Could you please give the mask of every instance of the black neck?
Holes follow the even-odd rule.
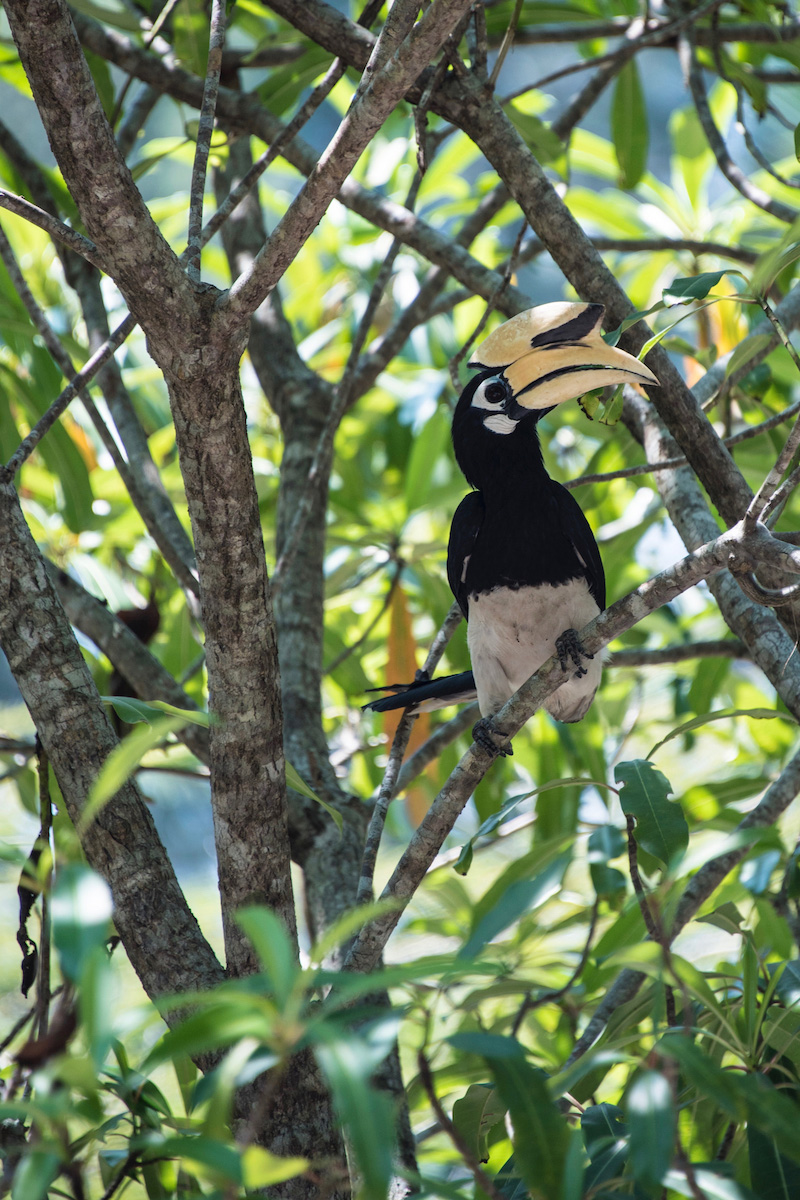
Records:
[[[551,482],[546,470],[538,437],[536,413],[519,421],[513,432],[502,434],[486,429],[483,423],[484,412],[466,407],[459,412],[460,403],[454,417],[452,433],[455,456],[458,464],[471,486],[482,492],[487,503],[537,492]]]

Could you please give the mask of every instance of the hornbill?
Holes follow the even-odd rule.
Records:
[[[577,632],[605,607],[605,579],[597,544],[585,516],[570,492],[550,478],[545,468],[537,431],[538,420],[556,405],[608,384],[658,382],[650,370],[630,355],[605,343],[601,336],[602,304],[550,303],[530,309],[504,323],[479,345],[469,366],[478,370],[462,393],[453,415],[452,436],[456,460],[473,490],[461,501],[452,521],[446,566],[451,589],[468,623],[468,643],[473,671],[407,685],[388,685],[393,694],[364,706],[377,712],[401,708],[417,713],[477,698],[482,717],[473,731],[474,739],[492,754],[500,753],[486,722],[547,659],[557,652],[564,672],[573,673],[545,702],[546,711],[559,720],[572,723],[584,717],[600,683],[601,661],[584,654]]]

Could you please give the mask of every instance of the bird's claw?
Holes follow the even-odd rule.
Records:
[[[503,746],[496,743],[494,735],[501,736],[490,719],[483,717],[473,726],[472,733],[474,742],[489,755],[493,758],[499,757],[513,756],[513,750],[510,744]]]
[[[574,674],[574,678],[579,679],[587,674],[587,670],[583,665],[583,659],[593,659],[594,655],[585,650],[576,629],[569,628],[558,637],[555,644],[561,667],[563,672],[567,673],[569,660],[577,668]]]

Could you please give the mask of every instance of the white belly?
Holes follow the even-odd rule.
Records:
[[[468,642],[481,714],[495,714],[516,690],[555,652],[557,638],[570,628],[580,631],[600,611],[584,580],[573,580],[565,584],[516,589],[500,587],[482,595],[469,597]],[[576,680],[574,667],[568,664],[565,681],[545,702],[545,709],[557,719],[567,722],[578,721],[585,715],[599,686],[602,669],[602,658],[598,655],[584,661],[585,675]]]

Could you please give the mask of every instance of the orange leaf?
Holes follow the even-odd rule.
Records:
[[[399,584],[394,590],[390,605],[390,624],[388,646],[387,682],[394,683],[413,682],[417,668],[417,649],[413,631],[413,623],[404,589]],[[415,826],[419,823],[430,805],[426,789],[414,786],[406,794],[406,807],[409,818]],[[414,722],[406,753],[410,754],[428,739],[430,732],[430,715],[424,712]],[[390,745],[402,714],[402,709],[383,714],[383,728]]]

